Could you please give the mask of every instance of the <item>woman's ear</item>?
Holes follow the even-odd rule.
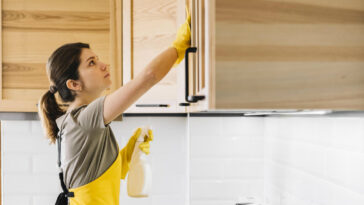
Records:
[[[76,80],[69,79],[66,81],[66,85],[68,89],[75,91],[82,91],[82,87],[81,82]]]

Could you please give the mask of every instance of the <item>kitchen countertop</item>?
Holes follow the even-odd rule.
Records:
[[[325,116],[330,117],[364,117],[364,111],[338,111],[318,110],[314,110],[314,112],[305,110],[301,111],[260,111],[255,110],[255,111],[250,110],[248,111],[214,111],[210,112],[190,113],[190,117],[266,117],[270,116],[279,117],[321,117]],[[35,112],[0,112],[0,120],[39,120],[39,115]],[[187,117],[188,113],[127,113],[122,115],[122,117],[129,117],[127,116],[136,117],[149,117],[153,116],[164,117]],[[120,117],[114,121],[120,121],[123,119]],[[317,111],[320,112],[322,113],[317,113]]]

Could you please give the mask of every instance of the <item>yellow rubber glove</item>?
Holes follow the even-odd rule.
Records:
[[[144,142],[143,142],[139,144],[139,147],[147,156],[150,152],[150,146],[149,142],[153,140],[153,135],[152,130],[149,129],[148,131],[148,135],[144,136]]]
[[[126,146],[120,151],[121,153],[122,168],[121,171],[122,174],[121,179],[125,179],[126,176],[130,168],[130,165],[131,159],[134,149],[136,142],[139,137],[141,133],[141,128],[138,128],[130,138]],[[149,141],[153,141],[153,135],[152,130],[148,130],[148,135],[144,136],[144,142],[140,143],[139,147],[142,151],[148,155],[150,152],[149,147],[150,149]]]
[[[174,42],[172,43],[172,47],[176,48],[178,57],[176,61],[173,66],[174,67],[176,67],[184,58],[186,49],[191,46],[191,33],[190,29],[191,21],[191,17],[187,7],[186,8],[186,13],[187,17],[185,21],[179,28],[177,32],[176,38]]]

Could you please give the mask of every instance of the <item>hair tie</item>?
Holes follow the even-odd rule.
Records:
[[[51,88],[49,89],[52,94],[55,94],[53,93],[57,92],[57,87],[53,85],[49,87]]]

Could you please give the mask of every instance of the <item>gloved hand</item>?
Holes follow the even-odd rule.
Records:
[[[187,7],[186,5],[186,13],[187,17],[185,21],[179,28],[177,32],[176,38],[174,42],[172,44],[173,47],[176,48],[178,57],[176,61],[173,66],[174,67],[178,65],[184,58],[186,49],[191,46],[191,33],[190,29],[191,23],[191,17]]]
[[[152,130],[149,129],[148,131],[148,135],[145,135],[144,138],[144,142],[143,142],[139,144],[139,148],[146,154],[148,155],[150,152],[150,146],[149,141],[152,141],[153,139],[153,135]]]
[[[138,128],[130,138],[126,146],[120,151],[122,164],[121,177],[121,179],[125,179],[126,176],[130,168],[130,164],[132,156],[136,142],[140,135],[142,130],[141,128]],[[144,136],[144,142],[140,143],[139,147],[142,151],[148,155],[150,152],[149,148],[150,148],[149,140],[150,141],[154,140],[153,139],[153,135],[152,130],[148,129],[148,135]]]

